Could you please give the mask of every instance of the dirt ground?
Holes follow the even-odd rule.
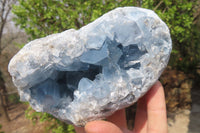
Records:
[[[194,124],[193,127],[195,128],[190,128],[190,126],[189,126],[191,121],[198,121],[198,120],[200,117],[195,117],[191,118],[190,115],[191,115],[191,111],[189,110],[181,110],[179,111],[174,114],[169,113],[168,116],[169,116],[168,119],[168,132],[171,133],[199,133],[200,130],[199,123]]]
[[[11,121],[10,122],[6,122],[6,120],[2,117],[0,117],[0,124],[2,125],[2,129],[0,131],[3,131],[5,133],[44,133],[45,131],[45,127],[44,123],[38,123],[35,125],[29,120],[25,118],[25,110],[27,109],[27,105],[19,103],[19,104],[14,105],[10,106],[9,111],[10,112],[8,112],[11,119]]]
[[[192,106],[191,110],[181,110],[175,112],[177,113],[168,113],[168,127],[169,133],[200,133],[200,89],[198,88],[194,88],[191,93],[192,101]]]

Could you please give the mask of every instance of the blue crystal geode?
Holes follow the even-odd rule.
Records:
[[[78,126],[83,126],[89,121],[105,118],[117,110],[129,106],[135,102],[148,91],[148,90],[157,80],[166,66],[171,52],[172,46],[169,30],[166,24],[151,10],[133,7],[118,8],[107,13],[93,22],[85,26],[78,30],[70,29],[61,33],[55,34],[39,39],[30,42],[21,49],[12,59],[9,64],[9,71],[18,90],[22,101],[28,101],[36,111],[47,112],[53,115],[63,121],[74,124]]]

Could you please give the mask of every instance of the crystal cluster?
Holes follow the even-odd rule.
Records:
[[[34,40],[25,45],[12,59],[9,64],[9,71],[18,90],[22,101],[28,101],[33,108],[37,111],[50,113],[61,120],[79,126],[83,126],[89,121],[105,118],[117,110],[131,105],[147,92],[150,87],[154,84],[161,74],[168,62],[172,46],[169,30],[165,23],[151,10],[133,7],[124,7],[115,9],[105,14],[93,22],[85,26],[78,30],[70,29],[61,33],[50,35],[46,37]]]

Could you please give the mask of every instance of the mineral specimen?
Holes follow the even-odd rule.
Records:
[[[22,101],[28,101],[36,111],[47,112],[53,115],[63,121],[74,124],[78,126],[83,126],[89,121],[105,118],[117,110],[129,106],[135,102],[148,91],[148,90],[157,80],[166,66],[169,58],[172,47],[169,30],[165,23],[151,10],[133,7],[118,8],[107,13],[93,22],[85,26],[78,30],[70,29],[61,33],[50,35],[46,37],[32,41],[23,47],[12,59],[9,64],[9,71],[18,90]]]

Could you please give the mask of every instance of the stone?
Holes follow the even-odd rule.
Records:
[[[130,106],[146,93],[149,89],[158,79],[164,69],[167,65],[172,47],[172,43],[169,30],[166,24],[151,10],[134,7],[121,7],[113,10],[105,14],[93,22],[77,30],[71,29],[65,31],[32,41],[25,45],[11,60],[9,64],[9,71],[12,77],[13,81],[19,92],[22,101],[28,101],[35,111],[50,113],[59,119],[68,123],[78,126],[84,126],[87,122],[105,118],[120,109]]]

